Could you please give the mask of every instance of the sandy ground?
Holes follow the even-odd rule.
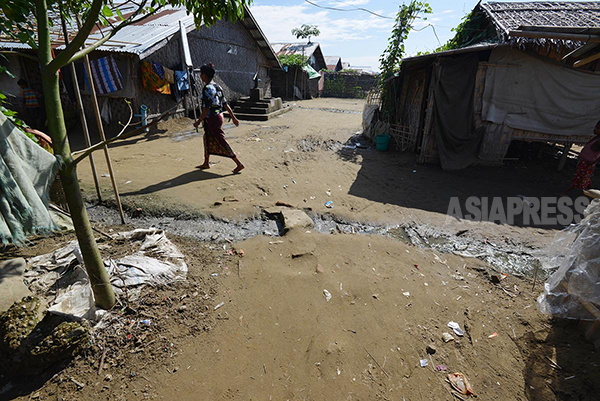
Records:
[[[131,326],[130,331],[110,333],[104,370],[97,374],[103,345],[94,343],[90,350],[61,369],[12,393],[9,399],[94,400],[457,400],[445,378],[448,373],[461,372],[468,378],[480,400],[594,400],[600,387],[598,355],[573,323],[552,320],[538,312],[535,301],[541,290],[541,282],[534,290],[530,279],[511,276],[493,285],[489,266],[479,260],[422,249],[380,235],[328,234],[301,231],[282,236],[257,236],[236,244],[200,242],[178,237],[172,238],[184,253],[190,270],[186,282],[174,287],[146,289],[140,301],[122,308],[123,317],[135,321],[152,317],[152,327]],[[116,176],[127,208],[142,208],[145,213],[176,214],[194,212],[232,219],[249,219],[280,200],[317,213],[332,213],[354,221],[427,224],[454,231],[466,227],[474,238],[507,238],[539,248],[549,243],[555,229],[506,226],[489,223],[467,224],[447,220],[445,214],[450,196],[551,196],[571,177],[572,166],[561,174],[549,174],[555,160],[522,161],[499,168],[474,168],[455,173],[442,172],[439,167],[417,165],[413,155],[364,149],[346,151],[342,146],[360,127],[362,101],[321,99],[297,103],[293,110],[267,123],[246,123],[226,131],[232,146],[247,167],[241,175],[231,175],[232,161],[216,158],[209,172],[193,169],[202,160],[202,142],[185,120],[168,121],[153,135],[111,147]],[[31,248],[6,252],[3,257],[35,255],[50,251],[73,237],[69,236],[36,241]],[[466,334],[447,343],[441,340],[449,321],[457,322]],[[89,197],[95,192],[87,163],[78,172]],[[109,242],[104,257],[124,252],[123,244]],[[110,178],[101,177],[103,196],[110,199]],[[226,253],[231,248],[244,249],[244,257]],[[98,153],[96,158],[102,174],[107,173]],[[323,205],[328,201],[335,203],[332,210]],[[420,367],[420,359],[427,359],[427,367]],[[324,290],[332,295],[328,302]]]
[[[411,222],[426,223],[456,231],[466,229],[485,237],[511,237],[536,246],[546,245],[555,233],[553,229],[534,229],[488,223],[464,225],[445,217],[452,196],[463,200],[470,196],[554,196],[569,184],[574,166],[568,165],[564,172],[556,172],[557,161],[550,159],[510,162],[503,168],[476,167],[457,172],[445,172],[435,165],[418,165],[412,153],[378,152],[374,148],[349,150],[342,145],[361,128],[363,101],[343,99],[316,99],[291,104],[291,111],[267,122],[243,122],[237,129],[230,124],[224,131],[232,147],[246,167],[241,175],[230,173],[235,166],[229,159],[213,156],[211,162],[215,163],[210,170],[202,171],[193,168],[203,160],[202,136],[196,134],[188,119],[166,121],[156,132],[111,146],[110,152],[123,202],[131,209],[139,207],[152,213],[196,210],[201,213],[233,219],[242,219],[256,215],[260,209],[281,201],[322,214],[331,212],[348,220],[393,224]],[[96,159],[104,199],[112,199],[112,191],[102,153],[97,151]],[[95,195],[89,164],[85,162],[79,167],[79,176],[91,200]],[[333,201],[334,209],[324,207],[327,201]]]
[[[460,372],[467,376],[480,400],[594,400],[600,381],[597,355],[575,325],[554,321],[536,311],[535,300],[541,286],[532,292],[531,282],[510,276],[495,285],[490,282],[490,274],[483,262],[412,247],[380,236],[356,235],[333,235],[299,232],[280,237],[256,237],[233,246],[244,251],[244,256],[230,255],[221,247],[174,237],[175,242],[186,255],[190,270],[186,283],[166,288],[146,289],[139,301],[119,306],[129,329],[109,330],[105,340],[96,342],[88,352],[37,382],[28,378],[20,399],[67,400],[415,400],[457,400],[445,378],[448,373]],[[60,240],[44,240],[28,250],[32,255],[57,248]],[[128,245],[113,243],[103,256],[122,254]],[[466,332],[461,338],[446,326],[453,320]],[[108,350],[102,372],[98,373],[103,347]],[[142,319],[152,319],[151,327],[132,323]],[[444,343],[442,333],[451,332],[455,340]],[[427,359],[427,367],[421,367],[420,359]],[[436,350],[432,355],[427,352],[428,345]],[[332,295],[328,302],[324,290]]]

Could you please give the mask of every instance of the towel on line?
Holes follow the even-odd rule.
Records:
[[[91,68],[98,94],[105,94],[117,91],[123,89],[121,81],[122,76],[113,57],[111,56],[107,56],[90,62]]]

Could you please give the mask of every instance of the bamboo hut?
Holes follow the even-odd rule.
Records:
[[[478,4],[457,31],[456,37],[449,42],[450,50],[403,59],[400,73],[386,84],[386,95],[383,100],[382,113],[391,125],[391,133],[397,143],[411,144],[408,149],[418,153],[418,160],[423,163],[440,163],[444,169],[460,169],[472,164],[501,165],[511,144],[514,140],[559,144],[565,147],[559,169],[563,166],[572,144],[582,144],[588,141],[600,116],[600,101],[596,95],[600,87],[600,2],[495,2]]]

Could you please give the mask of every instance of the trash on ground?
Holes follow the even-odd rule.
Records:
[[[445,332],[442,334],[442,338],[445,343],[447,343],[455,340],[453,336],[449,333]]]
[[[212,277],[216,277],[220,274],[216,273],[211,273],[210,276]]]
[[[329,302],[331,300],[332,296],[330,292],[326,289],[325,290],[324,288],[323,293],[325,297],[327,302]]]
[[[431,355],[435,354],[437,350],[434,344],[429,344],[426,348],[426,352]]]
[[[408,292],[403,292],[403,295],[408,298],[410,297],[410,292],[406,291]]]
[[[137,297],[142,286],[147,285],[154,286],[168,284],[185,279],[188,271],[183,255],[173,243],[167,239],[165,233],[159,229],[138,229],[117,234],[116,239],[138,245],[138,252],[113,260],[108,260],[104,262],[115,293],[120,294],[126,291],[131,301]],[[44,296],[52,290],[57,291],[48,310],[53,313],[71,316],[78,319],[98,320],[105,312],[96,308],[87,272],[83,266],[82,256],[77,241],[72,241],[65,246],[51,253],[34,257],[29,260],[30,270],[23,276],[28,280],[30,288],[33,292]]]
[[[458,323],[451,321],[448,323],[448,327],[452,329],[453,329],[454,333],[459,336],[464,336],[464,332],[460,327]]]
[[[488,338],[492,339],[490,338],[494,338],[498,336],[498,334],[499,333],[495,332],[488,336]]]
[[[218,304],[214,307],[214,310],[216,310],[222,307],[222,305],[223,307],[225,303],[223,302],[222,302]]]
[[[447,376],[448,381],[454,389],[462,394],[470,396],[475,394],[467,378],[461,373],[452,373]]]
[[[439,371],[447,371],[447,366],[445,365],[437,365],[436,368]]]
[[[423,367],[427,367],[428,365],[428,360],[426,359],[420,359],[420,366]]]
[[[329,201],[325,203],[325,206],[328,208],[334,208],[333,202],[331,201]]]

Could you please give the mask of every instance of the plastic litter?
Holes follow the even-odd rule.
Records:
[[[223,307],[225,303],[223,302],[222,302],[218,304],[214,307],[214,310],[216,310],[222,307],[222,305]]]
[[[330,292],[326,289],[325,290],[324,288],[323,293],[325,297],[327,302],[329,302],[331,300],[332,296]]]
[[[453,336],[449,333],[445,332],[442,335],[442,340],[446,343],[450,342],[455,340]]]
[[[572,225],[556,234],[552,243],[547,252],[550,257],[543,265],[544,269],[550,272],[555,272],[545,282],[544,291],[537,300],[539,309],[543,312],[561,318],[595,321],[596,319],[589,310],[600,305],[600,288],[598,284],[600,275],[600,225],[600,201],[596,199],[584,210],[584,218],[578,224]]]
[[[446,365],[437,365],[436,368],[439,371],[447,371],[447,369]]]
[[[331,201],[329,201],[325,203],[325,206],[328,208],[334,208],[333,202]]]
[[[464,336],[464,331],[460,328],[459,324],[453,321],[451,321],[448,323],[448,327],[452,329],[456,335],[460,336]]]
[[[420,366],[423,367],[427,367],[428,365],[428,360],[426,359],[420,359]]]
[[[452,373],[447,376],[448,381],[454,389],[462,394],[470,396],[475,394],[467,378],[461,373]]]
[[[408,292],[403,292],[403,295],[408,298],[410,297],[410,292],[406,291]]]
[[[216,277],[220,274],[216,273],[211,273],[210,276],[212,277]]]
[[[152,325],[152,321],[148,319],[143,319],[145,320],[141,320],[141,322],[139,322],[146,326],[150,326]]]
[[[498,334],[499,333],[495,332],[488,336],[489,339],[494,338],[498,336]]]
[[[43,296],[52,290],[56,291],[56,296],[48,294],[49,312],[70,316],[77,319],[99,320],[105,312],[96,309],[87,273],[84,267],[80,250],[76,241],[72,241],[65,246],[51,253],[31,258],[28,262],[30,269],[24,275],[34,293]],[[166,237],[165,233],[159,229],[139,229],[117,234],[116,239],[139,245],[138,252],[115,260],[104,261],[112,285],[117,294],[123,293],[126,287],[129,300],[135,300],[141,287],[145,285],[166,285],[186,278],[187,270],[183,254]]]

